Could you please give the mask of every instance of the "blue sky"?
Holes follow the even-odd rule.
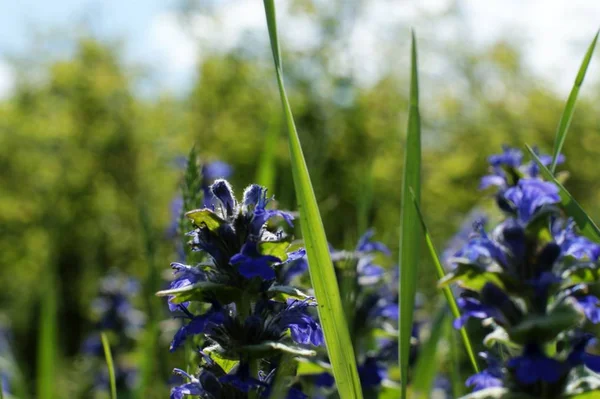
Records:
[[[256,31],[266,39],[262,3],[258,0],[211,0],[216,6],[216,20],[210,20],[202,15],[195,16],[190,30],[184,30],[174,12],[178,0],[16,0],[0,0],[0,97],[9,95],[15,75],[8,60],[11,55],[26,54],[31,45],[34,33],[60,32],[73,35],[84,25],[98,37],[124,41],[124,55],[127,63],[147,66],[153,77],[149,84],[152,92],[169,91],[180,94],[194,76],[195,66],[205,52],[215,48],[215,44],[222,45],[225,49],[234,47],[248,31]],[[452,22],[436,27],[416,24],[417,33],[425,40],[443,42],[447,36],[460,31],[470,47],[483,46],[509,34],[518,39],[525,51],[525,60],[537,74],[547,79],[560,92],[568,91],[588,42],[600,24],[600,1],[578,0],[504,0],[474,1],[458,0],[465,20],[465,26],[453,26]],[[382,56],[377,54],[377,43],[393,23],[400,19],[411,25],[414,17],[432,11],[439,11],[448,6],[451,0],[370,0],[370,6],[357,21],[351,48],[347,52],[347,60],[356,65],[359,75],[367,81],[376,77]],[[286,15],[283,0],[277,0],[281,19],[287,21],[279,26],[287,33],[286,41],[297,46],[310,46],[314,38],[310,20],[293,19]],[[595,59],[589,72],[590,80],[596,80],[600,70]],[[439,60],[439,68],[443,69],[443,60]]]

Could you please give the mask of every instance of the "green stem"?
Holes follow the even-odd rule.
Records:
[[[259,379],[260,363],[260,359],[248,359],[250,371],[250,376]],[[258,393],[256,389],[255,390],[251,390],[248,395],[249,399],[258,399]]]

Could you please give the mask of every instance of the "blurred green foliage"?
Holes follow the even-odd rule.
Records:
[[[34,378],[37,329],[43,282],[56,273],[58,296],[58,368],[60,397],[66,397],[79,377],[76,366],[81,341],[91,327],[89,311],[99,277],[112,267],[123,269],[145,280],[156,267],[161,274],[175,257],[172,244],[164,233],[170,222],[170,201],[175,197],[181,173],[174,162],[195,144],[203,160],[223,160],[234,166],[233,185],[239,190],[255,179],[270,129],[281,129],[281,111],[271,63],[241,53],[207,56],[198,67],[198,77],[184,97],[143,98],[132,91],[136,80],[114,47],[91,39],[81,39],[72,57],[45,65],[43,79],[20,79],[14,95],[0,103],[0,170],[0,306],[11,321],[17,341],[16,354],[25,377]],[[382,241],[397,251],[402,166],[408,90],[408,73],[389,73],[372,87],[358,87],[351,78],[332,79],[330,91],[320,92],[300,68],[283,69],[300,136],[329,240],[337,249],[356,239],[366,227],[374,227]],[[435,99],[424,98],[421,104],[424,142],[422,208],[439,250],[471,209],[487,197],[477,191],[478,181],[486,169],[486,158],[504,143],[513,145],[536,144],[545,152],[551,151],[555,130],[565,99],[555,94],[546,82],[537,81],[524,66],[518,52],[506,43],[498,43],[480,54],[464,53],[453,67],[463,89],[442,91]],[[589,87],[582,92],[564,151],[568,159],[564,168],[572,173],[566,186],[596,221],[600,218],[600,183],[596,166],[600,151],[597,94]],[[282,130],[276,142],[276,173],[271,189],[281,208],[296,209],[286,140]],[[157,387],[144,397],[165,397],[168,365],[160,363],[153,370]],[[436,279],[431,265],[427,264],[420,276],[420,289],[432,297]],[[153,309],[155,320],[163,318],[161,300],[152,296],[144,305]],[[163,334],[157,352],[166,352],[168,334]],[[350,93],[345,101],[335,101],[333,93]],[[161,287],[155,280],[146,287],[146,294]]]

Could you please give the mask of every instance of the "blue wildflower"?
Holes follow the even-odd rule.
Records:
[[[218,178],[209,188],[212,198],[210,207],[191,211],[186,214],[194,223],[194,230],[189,233],[191,249],[203,255],[203,261],[195,266],[174,263],[175,277],[169,290],[158,293],[169,297],[171,308],[186,321],[175,334],[170,350],[175,350],[191,336],[202,336],[201,347],[206,353],[215,352],[225,358],[240,361],[235,371],[226,373],[212,362],[205,360],[198,377],[188,376],[189,382],[173,389],[172,395],[203,395],[209,397],[237,397],[241,393],[255,391],[264,396],[270,389],[270,372],[260,369],[256,375],[251,375],[248,360],[259,361],[257,353],[270,361],[263,365],[276,363],[282,351],[311,354],[297,345],[323,345],[323,333],[314,312],[314,301],[290,299],[285,303],[273,299],[279,291],[296,293],[300,297],[308,297],[295,288],[286,286],[305,260],[305,250],[289,251],[290,242],[283,230],[269,231],[268,220],[279,216],[290,225],[293,218],[289,213],[267,208],[271,200],[263,187],[252,185],[245,190],[243,200],[238,203],[229,182]],[[208,311],[199,314],[191,312],[198,309],[192,302],[200,302],[211,305]],[[290,389],[289,398],[304,398],[301,391]],[[212,384],[209,390],[203,378]]]
[[[530,385],[540,381],[551,383],[557,382],[564,374],[566,370],[565,364],[555,359],[546,356],[540,349],[538,345],[530,344],[525,347],[521,356],[514,357],[508,361],[507,366],[513,370],[519,382],[526,385]]]
[[[535,179],[520,179],[517,186],[508,189],[503,193],[504,198],[511,203],[519,221],[525,223],[529,222],[544,205],[552,205],[560,202],[560,198],[558,194],[558,189],[554,184]]]
[[[363,363],[358,366],[358,371],[362,387],[364,390],[368,390],[373,389],[381,385],[381,382],[385,379],[387,374],[385,367],[382,366],[375,357],[367,357]]]
[[[595,324],[600,323],[600,299],[593,295],[587,295],[583,296],[576,296],[576,300],[579,305],[583,310],[588,320]]]
[[[259,277],[264,280],[271,280],[275,278],[275,272],[272,267],[272,264],[281,262],[280,258],[270,255],[262,255],[258,252],[257,243],[255,242],[246,242],[242,248],[241,252],[233,256],[230,261],[232,265],[236,265],[239,273],[246,278]]]
[[[487,368],[473,375],[466,380],[465,385],[473,388],[473,391],[477,391],[488,388],[499,387],[503,386],[503,372],[501,362],[489,353],[483,352],[478,355],[487,361]]]

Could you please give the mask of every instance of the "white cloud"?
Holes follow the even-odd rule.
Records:
[[[15,74],[13,68],[7,63],[1,60],[0,61],[0,100],[9,97],[12,93],[14,88],[15,82]]]
[[[519,0],[507,0],[501,2],[465,1],[461,3],[474,40],[478,45],[484,45],[504,37],[511,37],[521,45],[526,62],[535,72],[548,80],[562,93],[568,93],[587,47],[593,35],[600,26],[600,3],[581,0],[560,1],[532,0],[526,2]],[[593,61],[588,72],[588,80],[597,79],[598,68]]]
[[[443,77],[448,64],[436,51],[449,41],[462,40],[465,46],[482,47],[502,38],[509,38],[522,46],[526,63],[539,75],[547,79],[562,93],[569,90],[591,36],[599,26],[600,2],[590,2],[586,0],[554,1],[541,0],[458,1],[464,18],[429,19],[425,16],[445,11],[451,5],[451,0],[427,0],[417,4],[395,0],[372,0],[362,5],[353,21],[346,28],[347,39],[334,45],[341,52],[332,63],[332,71],[352,71],[360,84],[371,84],[386,70],[401,70],[402,66],[389,64],[407,61],[404,55],[409,40],[408,27],[415,26],[420,41],[427,41],[430,46],[424,48],[422,59],[429,62],[424,63],[423,72]],[[213,4],[210,16],[197,12],[184,25],[174,12],[165,12],[155,15],[150,26],[147,61],[161,72],[161,79],[168,87],[181,86],[192,78],[200,57],[212,51],[230,51],[243,44],[251,43],[251,50],[265,57],[269,56],[268,34],[262,4],[254,0],[223,0]],[[288,1],[276,1],[280,36],[284,45],[299,51],[309,50],[319,45],[320,32],[314,16],[292,15]],[[593,62],[587,77],[592,81],[598,74],[598,69]],[[320,4],[324,11],[330,5],[324,0]]]

